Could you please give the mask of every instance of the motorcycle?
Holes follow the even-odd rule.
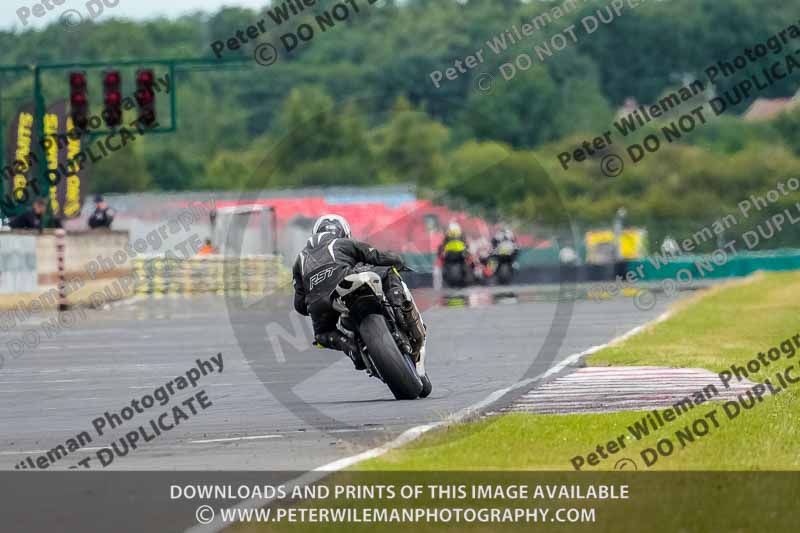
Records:
[[[448,287],[464,287],[470,285],[475,281],[473,272],[475,265],[464,241],[460,239],[453,239],[445,242],[440,250],[437,262],[441,268],[442,280]]]
[[[491,274],[497,282],[502,285],[509,285],[513,279],[515,268],[514,262],[516,257],[517,249],[514,244],[508,241],[504,241],[497,246],[489,260],[488,266]]]
[[[474,283],[474,264],[468,252],[465,250],[453,251],[445,250],[440,259],[442,271],[442,278],[445,284],[449,287],[464,287]]]
[[[461,254],[456,255],[451,253],[446,255],[443,261],[443,265],[442,274],[444,282],[450,287],[462,287],[466,285],[466,268],[467,266]]]
[[[386,384],[397,400],[406,399],[426,398],[432,392],[432,385],[425,368],[426,348],[426,329],[408,287],[402,282],[406,302],[398,309],[389,303],[384,293],[381,277],[377,273],[368,270],[347,275],[337,286],[333,294],[333,308],[340,313],[338,329],[355,340],[359,350],[357,356],[362,358],[368,375],[378,378]]]

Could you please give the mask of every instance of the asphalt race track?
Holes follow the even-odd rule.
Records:
[[[11,361],[5,344],[20,331],[0,335],[2,354],[8,359],[0,370],[0,469],[12,469],[27,456],[37,457],[84,430],[95,436],[91,421],[109,410],[118,413],[123,407],[193,367],[197,358],[207,360],[219,352],[223,353],[224,371],[201,377],[195,389],[179,391],[164,408],[158,404],[111,433],[95,438],[87,447],[57,461],[52,469],[65,469],[201,389],[205,391],[212,405],[122,457],[117,457],[108,468],[131,470],[308,470],[386,442],[410,427],[444,418],[525,377],[536,377],[552,365],[545,354],[550,350],[558,360],[606,341],[654,318],[667,307],[661,302],[646,313],[636,308],[629,297],[597,301],[571,297],[558,301],[551,290],[531,286],[499,290],[480,288],[460,293],[462,297],[445,299],[443,293],[426,292],[418,295],[429,330],[428,367],[435,388],[427,400],[396,402],[383,384],[353,370],[350,361],[334,351],[286,346],[283,363],[265,369],[244,357],[242,345],[267,346],[263,327],[235,333],[224,298],[216,296],[132,300],[102,311],[87,310],[87,318]],[[49,317],[38,316],[25,323],[26,329]],[[540,353],[550,331],[549,347]],[[514,292],[498,299],[497,293]]]

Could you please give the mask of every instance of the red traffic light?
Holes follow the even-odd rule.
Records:
[[[155,97],[154,86],[155,78],[152,70],[147,69],[137,71],[136,76],[137,89],[135,97],[139,107],[139,115],[138,122],[145,127],[153,127],[157,125],[156,121],[155,106]]]
[[[122,99],[120,91],[121,77],[118,71],[112,70],[105,73],[103,78],[104,92],[104,107],[102,115],[108,127],[115,127],[120,125],[122,121],[122,114],[121,103]]]
[[[86,78],[85,73],[81,72],[72,72],[69,76],[69,80],[71,91],[80,91],[86,89]]]
[[[154,99],[154,95],[151,91],[143,90],[137,91],[135,96],[138,104],[141,106],[149,105],[153,103],[155,98]]]
[[[152,86],[154,82],[154,75],[152,70],[141,70],[137,72],[137,84],[141,85]]]
[[[118,89],[121,81],[120,75],[118,71],[110,71],[105,74],[104,79],[104,87],[111,89]]]
[[[69,73],[70,97],[70,115],[73,121],[74,127],[80,130],[87,130],[89,121],[88,116],[89,112],[86,77],[85,73],[81,71]]]

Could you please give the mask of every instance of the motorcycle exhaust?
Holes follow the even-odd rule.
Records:
[[[413,345],[415,354],[423,346],[425,339],[425,328],[420,315],[413,302],[414,301],[406,300],[401,307],[401,311],[402,319],[405,325],[405,329]]]

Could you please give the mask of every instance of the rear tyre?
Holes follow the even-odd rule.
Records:
[[[464,284],[464,269],[462,265],[457,263],[452,262],[446,264],[444,277],[445,281],[449,287],[462,287]]]
[[[498,267],[497,274],[498,282],[503,285],[507,285],[511,283],[513,275],[513,270],[510,264],[506,262],[502,262]]]
[[[427,398],[432,391],[432,384],[427,374],[421,378],[423,386],[422,390],[419,395],[420,398]]]
[[[384,317],[378,314],[370,314],[364,318],[359,326],[359,331],[377,370],[397,400],[404,400],[416,399],[423,390],[423,384],[416,372],[415,366],[399,350],[389,330]]]

